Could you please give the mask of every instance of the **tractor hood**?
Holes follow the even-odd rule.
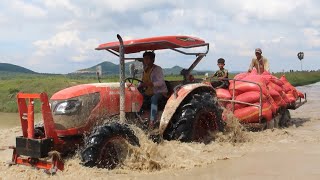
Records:
[[[104,88],[118,88],[120,87],[120,83],[94,83],[90,84],[83,84],[70,87],[59,91],[52,95],[51,100],[59,100],[68,99],[84,95],[98,92],[102,90]]]

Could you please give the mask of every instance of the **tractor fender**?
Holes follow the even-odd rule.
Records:
[[[215,95],[215,91],[214,88],[210,85],[209,85],[202,83],[195,83],[191,84],[187,84],[182,86],[171,95],[167,102],[163,112],[161,116],[159,130],[160,135],[163,135],[167,127],[176,111],[185,98],[187,98],[190,93],[197,91],[204,91],[213,92]]]

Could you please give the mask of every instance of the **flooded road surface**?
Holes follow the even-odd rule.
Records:
[[[19,126],[20,124],[18,113],[2,113],[1,111],[0,116],[0,130],[14,127]]]
[[[182,143],[174,141],[169,142],[165,142],[159,145],[155,144],[148,140],[142,132],[137,131],[140,140],[141,148],[132,148],[133,153],[126,161],[122,167],[114,170],[81,167],[79,158],[76,156],[66,160],[65,171],[59,173],[53,176],[46,175],[42,171],[23,166],[16,166],[8,167],[5,162],[11,158],[12,151],[8,150],[0,150],[0,179],[16,179],[20,178],[27,179],[117,179],[320,179],[320,93],[320,83],[317,83],[297,88],[303,92],[306,92],[308,97],[308,103],[296,110],[290,110],[293,120],[293,124],[290,128],[282,129],[267,130],[260,132],[249,132],[239,131],[236,126],[226,134],[221,136],[214,142],[207,145],[192,143]],[[20,135],[20,127],[11,127],[9,128],[1,128],[0,135],[0,146],[9,145],[14,145],[15,141],[15,136]]]
[[[0,130],[5,129],[11,128],[15,127],[20,126],[20,122],[19,115],[18,113],[6,113],[0,112]],[[41,121],[41,114],[35,114],[35,121],[37,122]]]

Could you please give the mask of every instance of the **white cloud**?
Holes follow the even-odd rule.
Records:
[[[316,29],[310,28],[306,28],[302,31],[304,31],[304,35],[307,37],[311,37],[318,36],[319,35],[319,31]]]
[[[259,41],[262,43],[261,44],[265,46],[272,46],[276,44],[281,43],[282,39],[283,39],[285,38],[281,36],[279,37],[268,40],[263,39]]]
[[[71,47],[72,44],[76,44],[80,41],[78,36],[79,32],[75,31],[63,31],[65,32],[60,32],[55,35],[51,38],[47,40],[39,40],[33,43],[37,48],[38,50],[35,55],[42,56],[48,55],[54,53],[55,50],[59,48],[70,47]]]
[[[320,25],[320,19],[313,19],[315,20],[311,20],[311,24],[314,26],[319,27]]]
[[[284,40],[284,37],[280,36],[282,37],[275,38],[270,41],[273,43],[280,43],[283,38]]]
[[[157,12],[152,11],[148,11],[144,13],[143,12],[141,16],[143,21],[146,23],[159,22],[159,21],[161,17],[160,17],[161,15]]]
[[[131,0],[115,0],[117,1],[111,0],[93,0],[92,2],[97,4],[99,6],[110,9],[113,11],[118,12],[123,12],[136,10],[140,10],[145,8],[148,7],[154,8],[161,4],[165,3],[169,3],[172,1],[168,0],[156,0],[158,1],[142,0],[135,1]]]
[[[43,3],[49,8],[58,8],[56,9],[62,8],[70,11],[76,15],[79,16],[81,13],[81,9],[76,6],[73,4],[68,0],[43,0]],[[89,3],[91,2],[86,2]]]
[[[310,28],[305,28],[303,31],[304,34],[307,40],[307,44],[310,46],[314,48],[316,47],[320,48],[320,33],[318,29]]]
[[[77,20],[72,20],[64,22],[62,24],[58,24],[56,27],[58,31],[67,31],[77,29],[81,29],[85,26],[82,23]]]
[[[78,54],[80,55],[77,55],[70,58],[75,62],[81,62],[86,60],[87,58],[88,60],[88,56],[87,56],[83,54]]]
[[[281,18],[289,13],[295,9],[296,9],[296,7],[300,5],[299,1],[285,0],[280,1],[276,0],[270,1],[260,1],[252,0],[248,0],[241,3],[244,3],[243,8],[244,10],[249,12],[250,14],[254,16],[255,15],[260,18],[263,19],[270,19]]]
[[[4,25],[7,21],[7,18],[2,14],[0,14],[0,25]]]
[[[98,46],[98,41],[95,39],[88,39],[86,40],[82,40],[78,45],[75,52],[79,55],[72,56],[71,59],[75,62],[82,62],[89,61],[93,60],[90,58],[98,56],[95,51],[94,49]]]
[[[47,40],[40,40],[33,43],[37,50],[34,55],[35,56],[39,58],[43,57],[44,58],[51,55],[53,56],[62,55],[60,56],[65,56],[64,59],[71,62],[81,62],[86,60],[90,60],[90,56],[91,52],[93,52],[98,43],[98,41],[94,39],[90,39],[84,40],[80,39],[80,34],[79,32],[74,30],[75,31],[66,31],[60,32],[55,35],[51,38]]]
[[[15,10],[13,11],[24,13],[22,14],[26,17],[35,18],[43,18],[47,16],[47,12],[43,9],[32,4],[27,3],[19,0],[15,0],[10,3],[12,3],[11,7]]]
[[[242,12],[238,14],[233,18],[234,21],[239,23],[242,24],[248,24],[249,22],[249,16],[246,12]]]
[[[309,39],[308,43],[311,47],[315,48],[316,47],[320,47],[320,38],[318,37],[317,37],[313,39]]]
[[[225,8],[230,8],[230,12],[231,11],[239,12],[234,14],[236,16],[240,15],[245,14],[252,17],[260,19],[268,19],[268,20],[272,19],[276,20],[281,19],[285,19],[289,14],[293,12],[300,6],[301,6],[306,3],[306,1],[298,0],[284,0],[280,1],[276,0],[271,0],[267,1],[261,0],[246,0],[238,1],[228,0],[223,2],[221,2],[223,3]]]
[[[0,43],[1,47],[0,54],[11,59],[17,54],[22,54],[26,57],[31,57],[29,61],[24,59],[23,63],[27,61],[41,72],[46,71],[45,67],[49,64],[55,67],[50,72],[68,72],[94,65],[104,60],[117,62],[117,58],[93,50],[98,44],[116,40],[116,34],[121,34],[125,40],[152,36],[173,35],[190,35],[202,38],[210,43],[210,51],[205,60],[199,64],[200,68],[215,67],[217,57],[225,57],[228,61],[228,68],[235,70],[246,69],[250,59],[254,54],[254,48],[261,47],[265,55],[270,58],[270,64],[276,64],[275,69],[285,69],[290,63],[289,59],[296,58],[296,51],[308,52],[308,57],[313,58],[320,46],[320,37],[319,33],[320,21],[320,2],[313,0],[271,0],[267,1],[257,0],[218,0],[214,1],[208,0],[201,1],[169,0],[150,1],[146,0],[119,0],[115,1],[107,0],[93,0],[89,2],[84,0],[71,1],[67,0],[36,0],[30,1],[15,0],[2,2],[0,8]],[[182,58],[177,52],[166,56],[166,51],[159,51],[157,55],[160,65],[168,67],[178,64],[185,67],[189,65],[189,61],[165,60],[169,59]],[[316,61],[310,61],[314,63],[310,68],[320,66]],[[276,60],[281,59],[281,64]],[[190,59],[188,56],[182,59]]]

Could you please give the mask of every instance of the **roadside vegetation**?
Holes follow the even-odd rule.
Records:
[[[62,89],[79,84],[88,83],[97,83],[98,81],[96,77],[94,76],[68,75],[37,74],[26,74],[4,73],[0,73],[0,112],[17,112],[16,94],[19,92],[31,93],[35,93],[46,92],[50,98],[55,92],[56,92]],[[273,74],[277,77],[280,77],[284,74],[291,84],[295,86],[300,86],[314,83],[320,81],[320,74],[319,70],[314,72],[301,72],[281,73],[277,73]],[[101,82],[115,82],[119,81],[118,76],[105,76],[101,78]],[[165,80],[181,80],[183,77],[176,75],[165,76]],[[36,112],[39,112],[39,103],[37,103]],[[196,78],[203,78],[203,75],[196,75]],[[230,78],[234,77],[234,74],[230,74]]]
[[[275,76],[279,78],[283,75],[285,75],[289,82],[294,86],[301,86],[315,83],[320,81],[320,71],[314,71],[312,72],[294,72],[288,73],[290,72],[282,73],[278,73],[274,74]]]

